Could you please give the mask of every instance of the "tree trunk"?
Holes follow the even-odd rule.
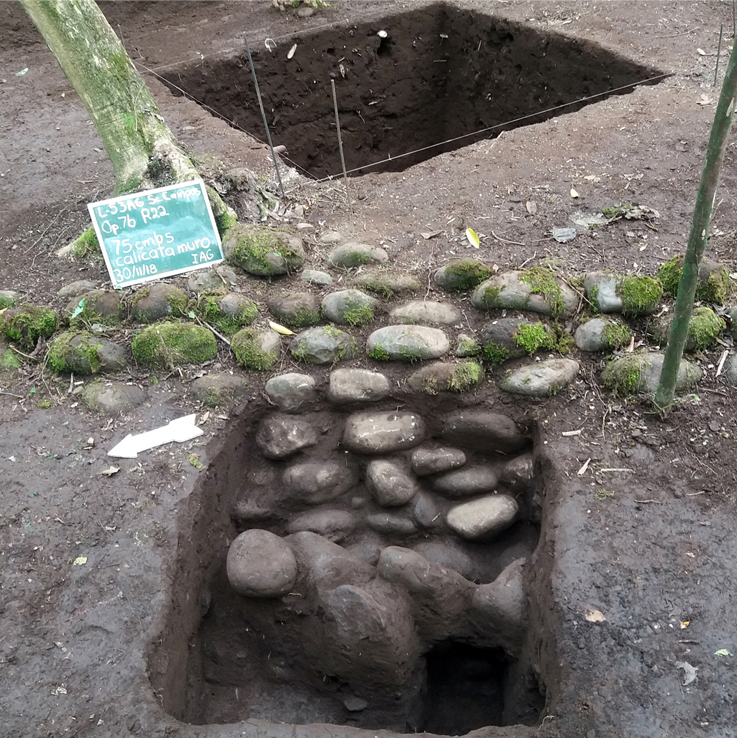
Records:
[[[687,337],[698,278],[699,267],[705,250],[721,167],[737,102],[737,43],[735,43],[725,75],[710,134],[700,185],[696,200],[692,222],[674,309],[674,314],[658,386],[654,399],[655,406],[662,413],[667,412],[673,402],[678,371]]]
[[[103,142],[114,169],[117,194],[184,181],[199,176],[193,164],[177,143],[169,128],[159,113],[152,96],[121,43],[94,0],[20,0],[21,4],[40,32],[85,106]]]

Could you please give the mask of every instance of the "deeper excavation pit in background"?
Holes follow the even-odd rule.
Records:
[[[523,431],[503,450],[486,442],[484,432],[453,434],[447,427],[456,412],[453,401],[433,398],[393,402],[355,411],[401,418],[415,414],[426,427],[421,442],[380,454],[357,452],[344,438],[357,413],[323,404],[297,416],[249,407],[234,426],[219,458],[212,463],[181,528],[177,568],[167,623],[149,661],[151,682],[165,710],[181,721],[198,724],[230,724],[252,719],[291,724],[323,723],[399,732],[431,732],[460,735],[488,725],[536,724],[545,703],[545,690],[529,655],[526,600],[522,590],[527,559],[533,554],[539,537],[543,480],[535,467],[531,437]],[[265,530],[286,541],[296,553],[299,575],[285,596],[261,599],[237,593],[225,573],[228,548],[242,531]],[[418,476],[411,471],[413,452],[449,447],[463,451],[467,459],[461,468],[481,470],[498,477],[493,489],[458,496],[441,490],[443,473]],[[518,508],[512,524],[490,536],[468,540],[448,527],[448,513],[460,505],[496,494],[514,497]],[[377,459],[391,460],[406,470],[417,486],[417,493],[405,504],[380,503],[367,482],[368,466]],[[295,494],[289,479],[294,468],[311,464],[344,468],[347,487],[336,497],[324,501]],[[316,442],[282,459],[266,458],[256,441],[264,426],[273,422],[312,428]],[[325,525],[325,519],[339,520],[351,517],[348,527]],[[513,421],[491,415],[511,428]]]
[[[341,173],[331,90],[331,78],[336,85],[346,166],[354,174],[403,170],[422,161],[508,130],[576,111],[611,94],[626,94],[637,84],[661,75],[659,70],[636,63],[591,42],[553,33],[449,4],[440,3],[358,24],[337,25],[322,31],[281,39],[271,52],[259,43],[252,53],[274,145],[286,145],[289,159],[315,178]],[[205,58],[196,63],[162,70],[161,75],[174,94],[186,93],[236,126],[266,139],[245,50],[226,57]]]

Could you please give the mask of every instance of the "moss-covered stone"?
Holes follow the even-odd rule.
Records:
[[[544,267],[540,266],[536,266],[525,270],[520,274],[519,281],[530,285],[532,294],[541,294],[551,307],[551,315],[556,316],[562,314],[566,307],[561,288],[558,283],[555,273]]]
[[[491,268],[479,260],[469,258],[452,260],[436,271],[434,275],[434,280],[439,287],[450,292],[458,292],[474,289],[492,274]]]
[[[195,379],[190,386],[190,391],[193,398],[210,407],[219,407],[243,400],[248,392],[248,384],[244,377],[225,374],[208,375]]]
[[[14,370],[20,367],[22,364],[18,356],[0,339],[0,371],[7,371]]]
[[[685,347],[685,351],[690,352],[707,350],[716,345],[717,339],[726,326],[726,322],[710,308],[703,306],[694,309],[691,316]],[[652,324],[650,330],[653,337],[662,346],[666,345],[669,339],[672,319],[663,317]]]
[[[57,327],[57,314],[50,308],[38,306],[29,303],[22,307],[6,309],[0,316],[0,331],[6,339],[18,344],[22,348],[32,350],[40,337],[49,338]]]
[[[120,297],[120,293],[110,290],[92,290],[74,298],[66,305],[65,312],[71,326],[90,326],[95,324],[114,325],[120,323],[124,316],[123,306]]]
[[[131,301],[131,309],[134,320],[141,323],[151,323],[171,317],[176,318],[187,317],[189,305],[189,299],[184,291],[172,285],[161,283],[157,283],[153,285],[140,288],[134,295]]]
[[[228,232],[238,221],[236,213],[226,205],[217,192],[210,186],[206,184],[206,189],[217,228],[222,242],[226,237]]]
[[[426,366],[416,371],[408,377],[407,384],[412,390],[429,394],[436,394],[442,391],[448,391],[460,393],[466,392],[476,387],[483,381],[484,375],[483,367],[476,361],[471,360],[458,363],[440,362]]]
[[[732,286],[729,276],[729,271],[726,266],[704,259],[699,266],[698,278],[695,296],[696,300],[722,305],[732,292]],[[678,287],[683,269],[684,255],[679,255],[662,265],[658,272],[658,277],[662,283],[664,292],[674,297],[677,295]]]
[[[541,323],[531,324],[522,322],[514,336],[514,341],[519,347],[524,349],[527,354],[531,354],[541,349],[552,350],[557,347],[557,338],[554,331]]]
[[[190,323],[173,322],[153,324],[139,332],[132,341],[132,352],[137,361],[150,367],[172,367],[180,365],[201,363],[215,357],[217,353],[217,345],[215,337],[211,331],[203,327]]]
[[[270,297],[267,304],[270,312],[282,324],[295,328],[303,328],[315,325],[320,321],[321,314],[319,300],[310,293],[291,290],[283,294]]]
[[[655,352],[638,352],[614,359],[607,364],[602,375],[602,384],[619,396],[631,396],[641,393],[654,393],[658,385],[664,359],[663,354]],[[693,387],[702,377],[702,371],[698,366],[685,360],[681,360],[676,383],[676,391],[681,392]]]
[[[617,294],[622,300],[622,314],[632,316],[653,314],[662,296],[663,286],[659,280],[646,276],[633,276],[629,275],[623,277],[617,284]]]
[[[278,360],[280,351],[280,343],[278,335],[273,331],[259,331],[252,328],[243,328],[234,335],[231,344],[231,348],[239,364],[245,368],[263,371],[270,369]]]
[[[422,288],[419,279],[412,274],[390,270],[378,269],[372,269],[357,276],[353,281],[353,285],[388,299],[396,295],[406,294],[419,292]]]
[[[123,369],[126,364],[124,351],[121,347],[104,338],[93,335],[87,332],[69,331],[57,336],[51,344],[49,356],[49,363],[52,368],[59,373],[68,372],[83,375],[95,374],[106,371],[118,371]]]
[[[205,292],[201,295],[198,302],[198,310],[203,319],[226,335],[232,335],[242,328],[251,324],[258,314],[258,308],[256,304],[245,296],[238,293],[231,293],[224,289]]]
[[[0,290],[0,310],[7,308],[12,307],[16,305],[17,297],[17,293],[11,290]]]
[[[251,274],[258,276],[273,276],[294,272],[302,266],[305,256],[301,240],[284,231],[279,231],[263,226],[246,225],[239,223],[231,227],[223,244],[223,250],[229,262]]]
[[[79,259],[102,253],[100,247],[97,237],[93,228],[90,228],[85,231],[69,245],[69,252],[74,259]]]

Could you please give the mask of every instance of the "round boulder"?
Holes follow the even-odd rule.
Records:
[[[260,598],[274,598],[283,596],[291,591],[297,576],[297,561],[291,548],[285,540],[266,530],[252,529],[240,534],[229,547],[226,564],[227,577],[234,590],[245,596]]]
[[[157,283],[139,289],[133,297],[131,303],[133,320],[142,323],[150,323],[170,317],[183,317],[187,314],[188,297],[181,289],[165,283]]]
[[[412,499],[419,490],[416,481],[400,462],[388,460],[373,460],[368,464],[366,472],[366,485],[376,502],[380,505],[386,507],[391,507],[404,505]]]
[[[357,453],[371,455],[380,455],[415,447],[424,441],[426,433],[425,423],[418,414],[407,412],[392,412],[375,412],[357,413],[350,415],[346,421],[342,443],[348,449]]]
[[[294,464],[285,470],[283,476],[284,485],[294,499],[306,504],[320,504],[334,500],[341,496],[353,487],[356,481],[352,470],[344,465],[334,461],[325,462],[307,462]]]
[[[328,256],[329,261],[333,266],[347,268],[351,268],[373,263],[383,264],[389,261],[389,257],[387,253],[384,249],[364,244],[350,242],[336,247],[332,250]]]
[[[376,360],[413,362],[439,358],[449,351],[450,345],[448,337],[442,330],[425,326],[409,325],[395,325],[382,328],[375,331],[369,336],[367,343],[367,352],[369,357]]]
[[[238,223],[229,229],[223,245],[223,251],[227,260],[232,264],[251,274],[258,276],[270,277],[297,271],[304,264],[305,254],[301,240],[289,233],[272,229],[268,227]]]
[[[271,415],[260,423],[255,439],[258,447],[266,458],[273,459],[280,459],[290,456],[302,449],[313,446],[317,443],[317,435],[315,429],[308,423],[295,417],[280,415]]]
[[[289,373],[273,377],[266,382],[265,391],[269,399],[283,411],[288,412],[298,412],[306,405],[315,400],[317,396],[315,379],[308,375],[296,373]]]
[[[374,402],[384,398],[390,392],[390,386],[388,378],[381,373],[360,369],[335,369],[330,375],[328,394],[328,400],[335,404],[347,404],[361,402]]]
[[[267,303],[269,310],[275,318],[286,325],[296,328],[301,328],[317,324],[320,320],[320,308],[317,298],[310,293],[291,291],[284,294],[271,297]]]
[[[519,511],[519,507],[515,499],[508,495],[490,495],[453,507],[446,516],[446,522],[449,528],[462,538],[469,540],[489,539],[507,528],[516,521]]]
[[[466,462],[466,455],[462,450],[453,448],[442,447],[433,449],[420,448],[413,451],[411,458],[411,463],[413,471],[419,476],[424,476],[449,471],[463,466]]]
[[[354,359],[358,354],[359,350],[356,341],[351,335],[332,326],[320,326],[300,332],[292,341],[289,347],[289,351],[295,359],[316,365],[331,364],[337,361]]]
[[[359,290],[347,289],[325,295],[322,301],[322,309],[325,316],[334,323],[358,326],[369,322],[374,319],[376,307],[379,301]]]

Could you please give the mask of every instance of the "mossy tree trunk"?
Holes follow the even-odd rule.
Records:
[[[698,279],[698,271],[705,250],[721,167],[737,102],[737,43],[732,51],[720,94],[712,127],[686,251],[674,309],[674,314],[659,383],[654,400],[656,407],[662,412],[666,412],[673,402],[677,377],[683,352],[688,335],[688,331]]]
[[[194,178],[198,176],[196,168],[178,144],[159,112],[152,96],[121,43],[94,0],[19,0],[40,32],[85,106],[102,140],[113,166],[118,194]]]

